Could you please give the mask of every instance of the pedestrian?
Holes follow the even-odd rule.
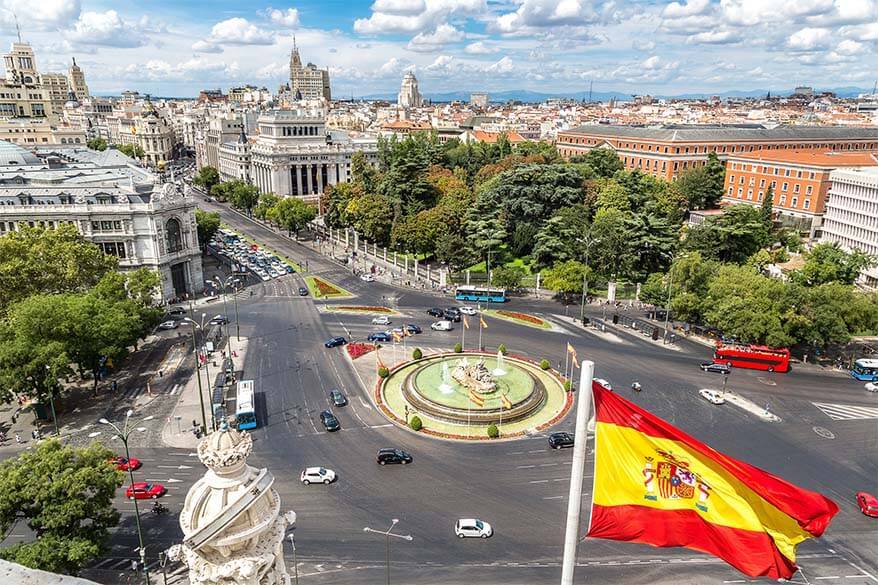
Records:
[[[116,393],[117,389],[117,382],[115,379],[112,383],[112,392],[115,393]]]
[[[31,435],[33,440],[36,440],[37,438],[37,432],[36,430],[32,430]]]
[[[164,377],[163,376],[163,370],[160,369],[158,372],[160,378]]]
[[[16,442],[17,444],[21,444],[22,442],[20,434],[16,432],[15,435]]]
[[[136,559],[132,559],[131,562],[131,572],[137,572],[139,563]]]

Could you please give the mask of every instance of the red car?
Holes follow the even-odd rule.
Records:
[[[136,470],[140,468],[142,464],[139,459],[133,458],[128,459],[122,456],[118,456],[110,460],[110,463],[114,465],[118,471],[123,471]]]
[[[862,513],[871,517],[878,517],[878,499],[874,496],[866,492],[858,492],[856,495],[856,501]]]
[[[127,488],[126,493],[126,497],[129,499],[155,499],[161,496],[166,492],[166,488],[161,484],[155,483],[153,484],[145,482],[136,482]]]

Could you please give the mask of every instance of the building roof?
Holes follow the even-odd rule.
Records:
[[[509,142],[512,143],[526,142],[527,140],[518,133],[514,131],[500,132],[490,132],[479,130],[475,130],[470,133],[475,139],[481,142],[492,143],[496,143],[502,134],[505,134]]]
[[[585,125],[564,132],[561,134],[575,134],[663,141],[668,142],[749,141],[832,140],[878,139],[878,127],[822,126],[778,126],[770,129],[759,125],[681,125],[643,126],[603,125]]]
[[[22,147],[10,142],[4,141],[0,141],[0,167],[16,167],[37,165],[41,165],[42,161],[32,153]]]
[[[824,167],[829,169],[849,166],[856,167],[863,166],[878,165],[878,151],[855,151],[835,152],[829,151],[787,150],[762,149],[754,152],[728,155],[733,160],[743,159],[748,160],[791,164],[812,167]]]

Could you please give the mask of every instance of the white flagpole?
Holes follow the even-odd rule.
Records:
[[[580,384],[578,392],[573,454],[568,502],[567,518],[562,565],[561,585],[573,585],[574,573],[577,555],[577,549],[581,527],[581,509],[582,487],[587,448],[587,426],[590,415],[592,399],[592,385],[594,370],[594,362],[589,360],[581,363],[581,372]]]
[[[565,347],[565,356],[564,377],[569,380],[568,372],[569,356],[570,356],[569,347],[569,343],[567,343]]]
[[[463,351],[465,351],[465,342],[466,320],[466,316],[463,316],[462,319],[461,326],[462,324],[461,330],[462,328],[462,339],[461,346]]]

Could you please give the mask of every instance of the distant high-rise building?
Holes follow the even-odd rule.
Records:
[[[482,110],[486,110],[488,106],[488,94],[484,92],[472,92],[470,98],[470,105],[474,108]]]
[[[412,72],[408,72],[403,78],[400,91],[398,95],[398,106],[404,108],[416,108],[421,106],[423,102],[422,97],[418,88],[418,81]]]
[[[70,91],[71,89],[78,100],[90,97],[89,90],[85,80],[85,76],[81,68],[76,63],[75,58],[73,58],[68,73]]]
[[[290,91],[297,99],[312,100],[323,99],[327,101],[331,100],[331,93],[329,73],[327,69],[318,69],[316,65],[310,62],[303,67],[299,52],[294,39],[290,60]]]

